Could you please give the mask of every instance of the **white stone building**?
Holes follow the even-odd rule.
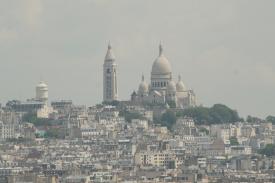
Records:
[[[40,118],[49,118],[49,114],[53,113],[54,111],[52,107],[50,106],[48,106],[48,86],[45,82],[41,81],[40,82],[36,87],[36,95],[35,100],[43,103],[43,104],[42,108],[38,109],[37,112],[37,117]]]
[[[170,151],[162,151],[164,152],[156,151],[157,152],[151,151],[143,151],[135,154],[135,162],[137,165],[148,166],[155,166],[159,167],[170,166],[168,165],[172,162],[174,162],[174,166],[177,167],[177,162],[176,155]]]
[[[0,122],[0,140],[10,139],[11,138],[15,138],[15,128],[14,124],[10,123],[3,123],[1,120]]]
[[[108,46],[107,54],[106,52],[105,60],[103,66],[103,101],[105,102],[109,102],[118,100],[118,96],[117,77],[117,65],[115,61],[115,57],[110,44]]]
[[[196,106],[196,97],[194,91],[186,88],[180,76],[177,83],[174,82],[172,76],[172,71],[171,66],[169,60],[165,57],[163,53],[163,48],[161,44],[159,47],[159,55],[154,62],[152,67],[151,74],[151,81],[148,85],[143,76],[137,92],[133,92],[131,100],[137,102],[145,103],[168,104],[174,103],[178,108],[184,108],[192,106]]]

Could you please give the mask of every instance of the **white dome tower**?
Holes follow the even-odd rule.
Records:
[[[164,55],[163,52],[163,48],[161,44],[159,46],[159,55],[154,62],[152,67],[151,76],[151,89],[154,90],[161,92],[165,91],[168,84],[172,79],[172,74],[170,62],[168,60]]]
[[[48,86],[45,82],[41,81],[40,82],[36,87],[36,100],[43,102],[46,106],[48,102]]]
[[[147,96],[149,91],[149,87],[144,78],[144,75],[142,75],[142,80],[139,86],[138,91],[138,95],[141,97]]]
[[[179,74],[178,79],[178,81],[176,85],[177,92],[182,92],[186,91],[186,88],[182,80],[181,81],[181,77]]]
[[[111,46],[110,43],[109,43],[107,52],[105,58],[103,66],[103,101],[105,102],[109,102],[113,101],[118,100],[118,96],[117,77],[117,65],[115,61],[115,57]]]

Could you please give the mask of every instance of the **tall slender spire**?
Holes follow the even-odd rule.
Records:
[[[112,47],[110,41],[108,43],[108,49],[109,51]]]
[[[178,75],[178,81],[181,81],[181,75]]]
[[[160,57],[163,53],[163,47],[160,41],[159,48],[159,55]]]
[[[109,41],[108,45],[108,49],[105,57],[105,61],[111,60],[115,60],[115,58],[112,48],[110,41]]]
[[[108,44],[108,49],[105,58],[103,66],[103,101],[108,101],[108,102],[116,100],[118,100],[118,96],[117,79],[117,65],[115,62],[115,58],[110,41]]]
[[[145,79],[144,78],[144,74],[142,74],[142,81],[143,83]]]

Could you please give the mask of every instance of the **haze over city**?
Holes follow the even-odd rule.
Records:
[[[275,80],[274,41],[275,23],[275,1],[255,1],[251,0],[241,1],[225,1],[221,0],[199,1],[164,1],[156,0],[148,1],[144,0],[134,1],[118,0],[114,1],[100,0],[96,1],[90,0],[75,1],[61,0],[14,0],[6,1],[2,0],[0,4],[0,76],[1,88],[0,103],[5,104],[8,100],[15,99],[25,100],[34,96],[34,87],[41,79],[46,81],[49,86],[49,100],[61,99],[70,99],[79,104],[93,105],[102,101],[102,68],[109,40],[112,45],[118,66],[118,92],[120,100],[128,100],[133,90],[137,90],[143,72],[146,80],[150,81],[150,74],[153,61],[158,55],[158,46],[161,41],[166,57],[170,60],[175,80],[180,73],[185,84],[196,91],[198,102],[206,106],[210,106],[216,103],[223,103],[239,111],[240,115],[244,116],[249,114],[261,117],[274,114]]]

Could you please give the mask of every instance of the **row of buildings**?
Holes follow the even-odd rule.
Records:
[[[250,123],[242,122],[207,126],[203,125],[197,126],[192,118],[179,118],[171,130],[163,126],[158,125],[153,122],[154,111],[138,105],[130,105],[124,106],[123,111],[127,113],[140,114],[129,122],[121,114],[121,106],[108,106],[100,105],[92,107],[78,106],[69,101],[54,101],[51,106],[57,112],[48,120],[58,120],[63,122],[50,126],[34,125],[22,120],[21,112],[10,111],[5,107],[1,109],[0,119],[6,124],[14,124],[14,133],[20,134],[19,138],[13,139],[2,139],[0,143],[0,178],[2,182],[41,182],[45,183],[52,182],[72,183],[111,182],[239,182],[273,182],[275,178],[275,157],[269,157],[258,154],[258,150],[269,144],[275,144],[275,126],[268,122]],[[65,136],[57,137],[38,136],[37,134],[51,129],[57,130]],[[236,139],[238,143],[232,144],[231,138]]]

